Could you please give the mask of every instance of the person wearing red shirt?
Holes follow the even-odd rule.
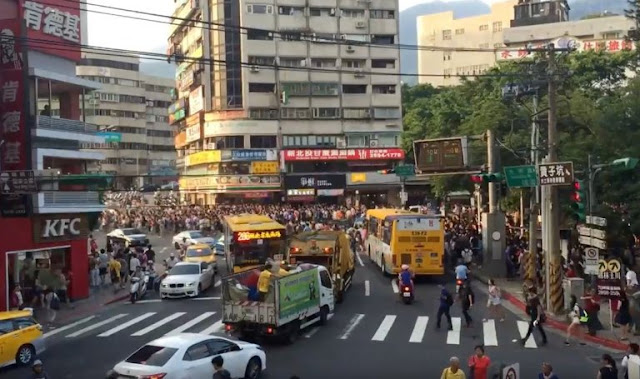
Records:
[[[470,370],[471,375],[470,376],[474,379],[488,379],[488,371],[491,361],[489,357],[485,355],[484,347],[481,345],[475,346],[475,354],[470,357],[468,363]]]

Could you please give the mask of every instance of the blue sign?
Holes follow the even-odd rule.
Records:
[[[237,161],[263,161],[267,160],[267,150],[254,150],[240,149],[238,150],[232,150],[232,160]]]
[[[118,132],[98,132],[97,135],[104,138],[105,139],[105,143],[116,142],[121,142],[121,140],[122,134]]]

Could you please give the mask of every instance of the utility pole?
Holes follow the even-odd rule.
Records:
[[[504,271],[504,261],[503,254],[505,247],[506,235],[505,226],[505,217],[504,213],[500,212],[497,205],[497,192],[499,183],[488,182],[488,194],[489,212],[482,213],[481,223],[482,227],[483,256],[483,265],[491,275],[501,275]],[[486,134],[487,150],[487,171],[490,173],[496,173],[499,169],[497,163],[497,151],[495,141],[495,136],[493,130],[487,130]]]
[[[487,169],[489,173],[493,173],[497,170],[496,163],[495,140],[493,131],[489,129],[486,133],[487,141],[487,161],[488,165]],[[488,189],[489,213],[495,213],[497,208],[497,185],[500,183],[488,182]]]
[[[537,245],[537,229],[538,207],[540,200],[540,192],[539,185],[533,187],[530,195],[529,216],[529,245],[528,268],[526,275],[528,280],[535,282],[536,278],[536,272],[538,252]],[[538,101],[539,93],[536,88],[533,98],[533,118],[531,128],[531,164],[535,166],[537,171],[538,159],[539,135]]]

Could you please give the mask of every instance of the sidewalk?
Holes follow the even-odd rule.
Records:
[[[611,349],[626,351],[630,342],[640,343],[640,338],[631,334],[629,341],[620,341],[621,334],[617,328],[611,329],[610,320],[611,314],[608,302],[601,303],[601,309],[597,315],[605,329],[597,331],[596,337],[587,334],[583,334],[580,339],[584,341],[604,346]],[[503,301],[507,301],[521,311],[525,312],[526,305],[522,288],[522,280],[518,279],[511,281],[504,278],[494,278],[496,285],[500,288]],[[556,316],[551,314],[547,314],[547,321],[544,325],[550,328],[565,333],[569,324],[568,320],[566,316]],[[489,277],[483,273],[476,271],[473,276],[482,283],[487,284]]]

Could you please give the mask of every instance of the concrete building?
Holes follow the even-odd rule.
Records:
[[[166,110],[171,105],[171,91],[175,83],[171,79],[148,76],[139,71],[139,57],[124,57],[84,52],[77,69],[77,75],[91,81],[100,83],[101,89],[91,93],[84,104],[88,122],[99,125],[102,135],[106,137],[106,142],[99,145],[87,146],[88,150],[101,151],[106,158],[90,169],[118,176],[117,183],[120,188],[138,187],[147,184],[165,184],[176,180],[174,140]]]
[[[177,21],[171,26],[168,52],[181,64],[176,74],[177,101],[168,109],[177,133],[178,169],[185,175],[180,182],[181,190],[190,201],[204,204],[261,199],[297,201],[359,201],[360,196],[382,202],[398,202],[399,180],[380,180],[376,171],[391,167],[405,158],[400,143],[402,128],[398,48],[391,46],[398,42],[398,2],[388,0],[292,0],[284,4],[269,0],[202,0],[176,2],[175,18],[200,20],[203,24]],[[202,64],[200,58],[226,62],[222,64]],[[205,33],[207,21],[222,24]]]
[[[509,28],[514,17],[514,8],[521,0],[509,0],[492,4],[490,14],[456,19],[452,11],[420,16],[417,20],[418,38],[418,44],[422,46],[433,46],[438,48],[432,50],[424,49],[418,50],[418,72],[422,75],[442,75],[440,76],[422,76],[418,79],[420,84],[430,84],[434,86],[452,86],[460,83],[460,75],[474,75],[483,73],[496,64],[495,54],[491,51],[454,51],[450,49],[463,48],[492,49],[503,47],[503,31]]]

